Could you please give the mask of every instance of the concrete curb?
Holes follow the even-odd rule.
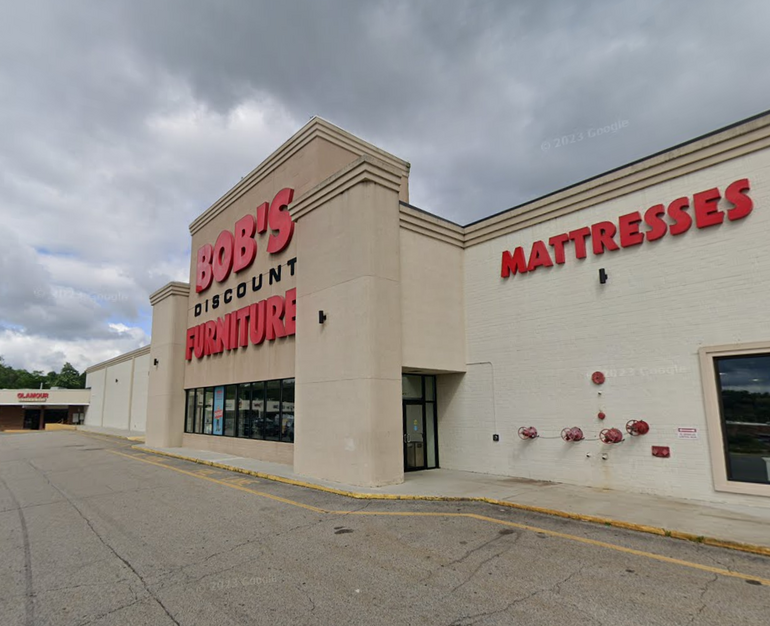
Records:
[[[77,428],[77,432],[89,435],[102,436],[120,439],[135,443],[144,442],[145,438],[144,436],[127,436],[115,433],[106,432],[91,430],[87,428],[82,428],[80,424]]]
[[[402,495],[394,494],[373,494],[353,492],[237,467],[218,462],[194,458],[140,446],[131,446],[136,450],[218,468],[259,478],[347,497],[355,499],[376,500],[448,501],[479,502],[552,516],[617,528],[689,541],[705,545],[755,554],[770,557],[770,547],[761,546],[697,535],[690,533],[596,516],[580,514],[483,497]]]

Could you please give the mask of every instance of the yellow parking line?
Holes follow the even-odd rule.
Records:
[[[306,509],[318,513],[329,513],[326,510],[262,492],[224,481],[207,476],[199,472],[193,472],[170,466],[153,460],[141,458],[137,455],[127,454],[113,450],[107,450],[111,453],[174,471],[197,478],[260,496],[294,506]]]
[[[469,517],[485,521],[545,534],[551,536],[609,549],[625,553],[648,558],[659,561],[687,567],[725,576],[760,582],[764,585],[770,586],[770,579],[766,579],[692,562],[625,547],[600,541],[559,532],[497,519],[474,514],[468,514]]]
[[[320,508],[245,487],[240,484],[243,479],[233,480],[219,480],[208,475],[212,470],[194,471],[185,470],[161,463],[154,459],[142,458],[136,454],[127,454],[109,449],[111,453],[167,469],[190,476],[290,505],[306,509],[321,514],[370,516],[419,517],[451,517],[472,519],[538,533],[567,540],[659,561],[728,577],[754,581],[770,587],[770,579],[763,578],[652,553],[605,542],[532,526],[471,513],[417,512],[336,511]]]

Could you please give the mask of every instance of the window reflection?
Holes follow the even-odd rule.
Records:
[[[295,388],[295,383],[294,379],[287,379],[282,381],[281,390],[281,426],[280,441],[294,442],[294,410]]]
[[[193,432],[199,434],[203,432],[204,394],[204,389],[193,390],[195,393],[195,419]]]
[[[402,398],[407,399],[423,399],[423,394],[422,381],[423,377],[419,375],[402,375]]]
[[[264,398],[264,382],[257,382],[252,384],[252,399],[249,414],[251,438],[264,439],[263,428]]]
[[[237,395],[237,385],[228,385],[225,390],[224,423],[224,436],[235,436],[235,432],[237,409],[236,405]]]
[[[186,408],[185,431],[188,432],[192,432],[194,424],[195,402],[195,390],[186,390]]]
[[[212,434],[213,422],[213,412],[214,392],[214,388],[206,388],[205,392],[204,407],[203,434]]]
[[[753,355],[749,356],[716,358],[715,363],[719,390],[728,479],[733,481],[770,484],[770,355]]]
[[[264,421],[265,439],[278,441],[280,433],[280,381],[277,380],[273,381],[268,381],[266,385],[266,398],[264,416]]]
[[[251,397],[251,383],[246,383],[238,385],[238,417],[237,436],[246,438],[251,437],[251,424],[249,416]]]

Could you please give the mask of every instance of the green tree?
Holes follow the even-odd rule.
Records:
[[[55,386],[69,389],[82,388],[80,374],[69,362],[65,362],[60,372],[56,378],[56,382]]]
[[[5,365],[4,361],[2,356],[0,356],[0,388],[9,389],[14,388],[13,383],[14,383],[13,376],[13,368]]]
[[[56,384],[58,375],[55,371],[51,371],[45,376],[45,380],[44,384],[49,388],[57,385]]]
[[[4,359],[0,355],[0,388],[7,389],[22,389],[26,388],[33,389],[57,387],[66,388],[85,388],[85,374],[81,374],[67,361],[59,373],[52,371],[47,373],[37,370],[30,372],[23,369],[17,369],[5,364]]]

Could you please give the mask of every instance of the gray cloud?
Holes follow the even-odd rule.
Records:
[[[0,31],[0,190],[1,258],[0,354],[14,354],[22,366],[33,352],[89,358],[83,341],[102,341],[97,351],[107,357],[146,341],[149,293],[171,279],[186,279],[189,260],[187,224],[312,116],[319,115],[412,162],[411,199],[416,205],[464,224],[765,110],[770,90],[764,66],[770,47],[764,32],[770,9],[764,2],[584,2],[329,1],[176,0],[97,3],[34,1],[5,6]],[[617,132],[588,137],[590,131],[619,121],[628,122]],[[582,139],[557,146],[557,138],[582,135]]]

